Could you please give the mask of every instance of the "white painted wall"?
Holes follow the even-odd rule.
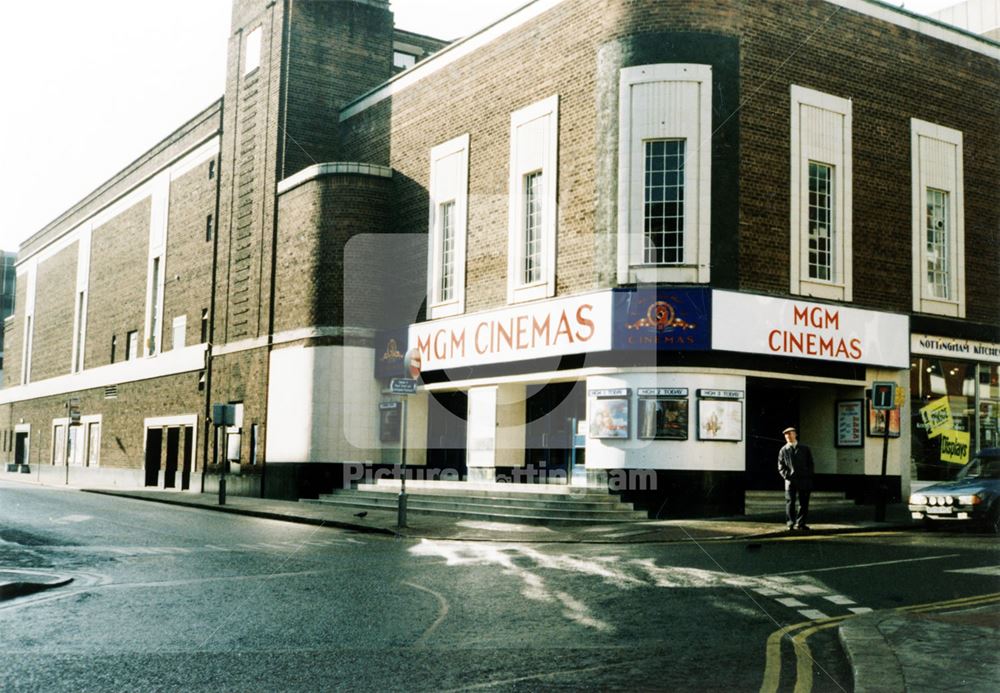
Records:
[[[745,405],[746,378],[739,375],[648,372],[650,373],[630,373],[613,376],[593,376],[587,379],[587,390],[630,388],[631,431],[628,440],[586,439],[586,466],[591,469],[654,469],[743,471],[745,467],[746,414]],[[663,441],[641,440],[637,439],[637,388],[687,388],[689,392],[689,436],[687,441]],[[699,441],[697,427],[697,389],[715,389],[740,390],[744,392],[744,411],[743,442]],[[588,396],[588,422],[590,417]]]
[[[266,455],[269,463],[371,461],[378,458],[378,404],[380,397],[377,382],[372,376],[374,369],[374,353],[371,348],[326,346],[309,348],[295,347],[273,351],[270,358],[270,383],[268,395],[268,428]]]

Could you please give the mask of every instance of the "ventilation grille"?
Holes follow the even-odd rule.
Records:
[[[105,387],[104,392],[104,399],[118,399],[118,385],[112,385]]]

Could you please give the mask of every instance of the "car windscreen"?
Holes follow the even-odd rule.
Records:
[[[989,479],[1000,479],[1000,458],[979,458],[975,458],[961,469],[956,476],[957,480],[976,478]]]

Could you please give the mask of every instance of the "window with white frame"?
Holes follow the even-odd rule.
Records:
[[[258,27],[247,34],[245,41],[245,58],[244,75],[248,74],[260,67],[262,39],[262,27]]]
[[[962,132],[916,119],[911,119],[911,164],[913,232],[913,311],[955,317],[965,317],[963,174]]]
[[[834,212],[833,167],[825,164],[809,161],[809,195],[808,278],[831,282],[833,275],[833,250],[834,228],[833,218]]]
[[[175,316],[172,322],[172,349],[179,349],[185,347],[186,337],[186,315]]]
[[[433,319],[464,313],[466,245],[468,209],[468,185],[469,135],[466,134],[434,147],[431,152],[428,272],[428,317]]]
[[[791,89],[791,122],[790,261],[791,293],[835,300],[852,301],[852,101],[795,85]]]
[[[555,95],[511,114],[508,238],[508,302],[513,303],[555,296],[557,170],[559,97]]]
[[[625,68],[620,71],[619,119],[618,283],[657,282],[706,283],[710,281],[712,67],[708,65],[692,64],[656,64]]]

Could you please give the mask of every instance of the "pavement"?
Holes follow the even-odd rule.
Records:
[[[479,521],[441,515],[408,514],[406,528],[398,528],[396,512],[371,510],[362,515],[350,508],[285,501],[231,496],[220,506],[216,495],[174,491],[82,489],[90,492],[214,511],[399,537],[460,541],[560,543],[651,543],[756,540],[787,536],[782,513],[707,519],[652,520],[590,525],[529,525]],[[936,693],[958,689],[973,691],[1000,691],[1000,593],[927,608],[911,607],[876,612],[850,618],[839,625],[839,639],[852,668],[856,692],[907,691],[914,693]],[[891,504],[887,509],[885,522],[875,522],[873,506],[840,506],[810,510],[811,535],[832,535],[913,529],[905,504]],[[66,580],[27,571],[0,571],[0,601],[67,584]]]

